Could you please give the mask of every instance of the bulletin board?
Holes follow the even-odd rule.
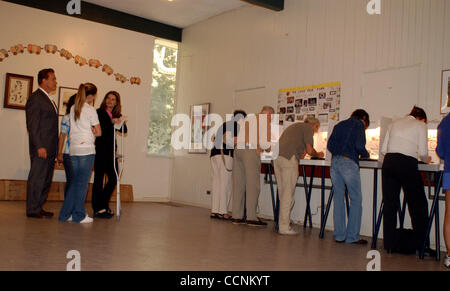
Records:
[[[327,83],[301,87],[282,89],[279,90],[277,107],[277,111],[279,115],[280,125],[288,125],[295,122],[302,122],[309,117],[315,117],[323,124],[327,124],[329,120],[339,120],[340,101],[341,93],[341,82],[330,82],[332,83]]]

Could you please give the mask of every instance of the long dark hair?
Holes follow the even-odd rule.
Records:
[[[112,113],[113,118],[119,118],[121,115],[121,100],[120,95],[118,92],[114,91],[109,91],[105,96],[100,106],[101,109],[105,110],[107,109],[106,100],[108,96],[110,94],[116,97],[116,104],[113,109],[111,113]]]
[[[74,105],[77,94],[74,94],[74,95],[70,97],[68,102],[66,106],[66,111],[65,115],[70,114],[71,107]]]

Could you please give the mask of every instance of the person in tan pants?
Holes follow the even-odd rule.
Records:
[[[324,158],[324,152],[317,152],[313,147],[313,135],[318,132],[320,125],[319,119],[314,118],[309,118],[303,123],[295,123],[286,128],[280,138],[279,143],[279,154],[274,162],[275,174],[277,182],[280,202],[279,225],[278,234],[293,235],[299,233],[290,227],[290,220],[291,210],[294,204],[294,195],[299,173],[298,167],[300,159],[304,158],[306,152],[312,157]]]
[[[236,149],[234,154],[232,178],[232,198],[233,204],[232,211],[232,224],[244,224],[260,227],[268,224],[258,219],[256,214],[260,190],[260,182],[261,160],[260,155],[261,151],[270,149],[264,149],[261,144],[270,141],[271,133],[270,127],[271,125],[271,117],[274,113],[274,109],[269,106],[264,106],[260,114],[254,115],[249,115],[244,119],[240,121],[240,129],[236,142]],[[264,129],[264,117],[267,125],[267,132],[260,132],[260,121]],[[268,141],[260,140],[260,137],[268,139]],[[244,209],[246,209],[246,219],[244,216]]]

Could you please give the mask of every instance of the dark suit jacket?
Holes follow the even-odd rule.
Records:
[[[42,148],[46,148],[48,157],[53,157],[57,155],[58,141],[58,115],[51,101],[41,89],[38,89],[30,96],[26,104],[26,121],[29,138],[29,146],[30,156],[33,157],[37,155],[37,149]]]
[[[115,151],[114,146],[114,125],[112,122],[110,117],[107,112],[103,109],[99,108],[97,111],[98,116],[102,132],[102,135],[96,138],[95,144],[96,148],[96,156],[97,158],[101,156],[113,159],[114,151]],[[123,132],[127,134],[127,127],[125,122],[124,125]]]

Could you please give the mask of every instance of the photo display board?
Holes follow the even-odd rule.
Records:
[[[327,124],[329,120],[339,120],[339,115],[341,91],[341,82],[332,82],[321,84],[301,87],[282,89],[279,90],[277,107],[277,111],[280,116],[280,125],[288,125],[295,122],[302,122],[309,117],[315,117],[323,124]]]

